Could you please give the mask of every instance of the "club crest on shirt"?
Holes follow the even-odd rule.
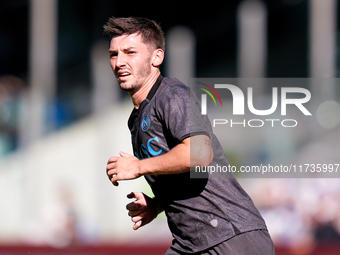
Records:
[[[148,115],[144,116],[144,117],[141,124],[141,128],[143,131],[147,131],[149,129],[150,125],[150,119]]]

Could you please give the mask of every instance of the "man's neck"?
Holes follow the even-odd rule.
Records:
[[[140,105],[146,98],[151,89],[156,82],[160,74],[160,72],[158,69],[157,71],[150,75],[146,82],[142,85],[138,91],[129,93],[135,108],[136,109],[138,109]]]

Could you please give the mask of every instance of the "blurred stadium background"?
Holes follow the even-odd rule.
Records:
[[[261,0],[192,2],[178,1],[53,0],[1,0],[0,5],[0,254],[163,254],[172,241],[164,215],[160,215],[153,223],[135,232],[124,206],[129,202],[125,194],[139,190],[152,195],[144,179],[124,182],[117,188],[110,184],[105,173],[107,159],[122,150],[131,153],[130,137],[126,122],[132,107],[130,99],[121,92],[109,66],[107,51],[108,39],[102,34],[102,26],[110,16],[144,16],[159,21],[167,38],[166,59],[161,71],[165,76],[176,77],[188,83],[191,77],[232,77],[335,78],[339,77],[339,3],[335,0]],[[279,255],[288,254],[340,254],[340,179],[241,179],[241,182],[263,214]],[[280,148],[273,157],[302,147],[301,162],[322,154],[327,159],[332,158],[339,159],[339,103],[334,103],[331,126],[315,140],[309,128],[302,134],[276,134],[277,140],[270,140],[270,146],[263,146],[273,135],[262,134],[261,141],[249,132],[246,137],[236,136],[231,131],[225,135],[228,158],[235,164],[256,164],[260,157],[258,147],[266,152],[266,161],[270,161],[272,148]],[[314,96],[339,102],[339,86],[334,83],[309,88]],[[228,137],[234,142],[228,144]]]

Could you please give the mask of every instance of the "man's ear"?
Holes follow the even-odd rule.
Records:
[[[157,49],[153,52],[152,61],[152,65],[155,67],[157,67],[161,65],[164,59],[164,51],[161,49]]]

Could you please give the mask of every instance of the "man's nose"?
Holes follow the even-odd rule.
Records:
[[[116,65],[117,67],[121,67],[126,65],[126,61],[125,54],[121,53],[118,53],[116,59]]]

